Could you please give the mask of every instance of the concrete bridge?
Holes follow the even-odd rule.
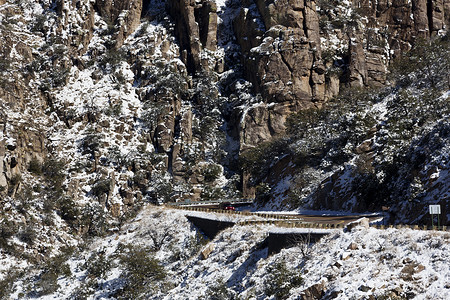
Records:
[[[262,246],[268,248],[268,255],[278,253],[281,249],[302,244],[302,246],[309,246],[317,242],[324,236],[329,234],[332,230],[323,230],[319,231],[312,229],[299,230],[292,229],[292,231],[282,232],[268,232],[266,239],[263,241]],[[212,219],[193,216],[186,216],[190,222],[206,235],[209,239],[213,239],[219,232],[227,228],[240,224],[240,223],[229,221],[216,220]]]

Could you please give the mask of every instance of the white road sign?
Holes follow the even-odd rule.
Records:
[[[441,214],[441,209],[440,205],[429,205],[429,210],[430,214],[434,215],[435,214]]]

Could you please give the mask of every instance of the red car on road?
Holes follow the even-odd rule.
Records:
[[[224,202],[219,205],[219,209],[226,210],[228,210],[235,211],[235,207],[229,202]]]

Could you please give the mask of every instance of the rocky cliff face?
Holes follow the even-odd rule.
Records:
[[[261,93],[265,104],[253,108],[245,115],[241,130],[241,141],[243,151],[246,146],[250,147],[284,133],[284,122],[287,116],[292,112],[311,107],[320,107],[330,93],[325,81],[325,69],[321,57],[321,50],[318,17],[314,1],[285,1],[273,3],[262,1],[255,3],[249,3],[248,7],[243,7],[238,17],[235,21],[235,29],[243,54],[244,74],[255,87],[256,91]]]
[[[181,57],[183,62],[188,67],[189,71],[193,73],[206,71],[207,72],[216,70],[215,62],[210,62],[204,52],[213,52],[217,50],[217,28],[218,24],[217,7],[216,3],[212,1],[203,1],[183,0],[181,1],[168,1],[167,4],[168,9],[176,24],[175,33],[179,41],[182,50]]]
[[[339,86],[344,83],[353,86],[383,86],[386,80],[387,68],[391,60],[409,50],[417,39],[430,37],[447,29],[448,1],[433,2],[421,1],[406,2],[402,1],[384,1],[375,3],[370,1],[357,1],[342,3],[324,0],[317,3],[313,1],[245,1],[241,4],[233,3],[242,7],[233,10],[232,19],[235,42],[240,48],[239,59],[242,64],[243,75],[253,86],[253,92],[261,94],[264,103],[244,112],[240,126],[240,142],[243,150],[281,135],[285,129],[284,125],[285,117],[293,112],[311,107],[321,107],[326,101],[339,93]],[[222,60],[210,59],[215,55],[205,55],[205,51],[217,51],[217,35],[221,35],[217,20],[218,14],[214,3],[181,1],[173,3],[169,1],[170,12],[176,24],[176,31],[183,52],[182,57],[191,72],[200,72],[204,70],[213,70],[221,73],[223,69]],[[225,16],[225,9],[219,12],[219,20]],[[336,66],[340,67],[344,74],[336,72]]]
[[[448,1],[423,1],[382,1],[375,3],[368,1],[353,1],[354,8],[361,19],[362,25],[355,26],[353,31],[350,35],[351,42],[349,46],[350,64],[349,77],[350,83],[370,85],[371,84],[382,85],[385,80],[386,68],[390,60],[394,59],[410,49],[418,39],[434,36],[449,27],[449,18],[445,16],[445,9],[449,5]]]
[[[273,3],[262,1],[247,5],[253,9],[243,8],[236,22],[236,33],[243,49],[245,74],[268,103],[273,102],[288,114],[299,109],[314,106],[320,108],[324,101],[338,94],[342,82],[354,86],[381,86],[385,84],[388,64],[394,59],[410,49],[419,38],[428,38],[448,28],[448,20],[445,16],[445,7],[449,7],[446,1],[437,2],[417,1],[410,2],[400,1],[384,1],[376,3],[369,1],[356,1],[340,4],[336,1],[320,1],[318,10],[314,1],[290,1]],[[266,108],[264,121],[255,122],[250,116],[243,127],[244,141],[261,141],[257,136],[263,136],[266,141],[284,131],[283,118],[269,118],[269,110],[277,110]],[[345,64],[342,77],[333,72],[334,66]],[[270,130],[272,119],[281,120],[278,127],[282,130]],[[260,23],[250,24],[259,19]],[[266,127],[261,130],[261,123]],[[260,105],[256,110],[262,110]]]
[[[242,174],[238,156],[285,136],[289,116],[300,111],[322,108],[346,86],[357,87],[382,86],[386,83],[388,66],[422,38],[426,39],[445,34],[449,25],[450,1],[368,1],[298,0],[274,1],[252,0],[223,2],[209,0],[125,1],[0,1],[1,27],[1,50],[0,175],[1,196],[11,200],[28,180],[34,184],[48,180],[30,171],[30,163],[44,165],[49,158],[64,161],[63,191],[83,207],[92,200],[116,217],[124,215],[146,198],[168,201],[238,196],[243,191],[246,196],[252,196],[254,190],[248,173]],[[49,197],[36,192],[35,197]]]
[[[242,8],[239,16],[235,23],[235,27],[240,44],[244,54],[244,66],[246,75],[267,102],[315,102],[325,101],[325,94],[324,67],[321,61],[321,50],[318,17],[314,1],[278,1],[273,3],[265,1],[259,1]],[[252,26],[246,28],[245,24],[256,17],[260,19],[259,27],[255,31],[251,30]]]
[[[115,35],[114,38],[116,42],[115,47],[120,47],[125,39],[136,30],[139,25],[142,12],[143,4],[142,0],[119,1],[107,0],[97,0],[94,5],[95,9],[102,18],[111,26],[117,26],[119,29]],[[92,18],[93,14],[91,14]]]

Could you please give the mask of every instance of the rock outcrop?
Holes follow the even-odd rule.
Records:
[[[325,98],[325,90],[324,69],[321,59],[321,53],[318,18],[314,1],[279,1],[275,2],[258,1],[254,3],[250,2],[247,7],[243,7],[235,22],[235,29],[236,35],[243,51],[243,59],[246,77],[254,84],[256,92],[261,92],[264,100],[268,102],[299,102],[306,107],[310,106],[315,102],[323,102]]]
[[[55,33],[58,37],[64,36],[68,39],[64,42],[75,55],[81,55],[85,53],[88,45],[91,40],[93,35],[94,17],[94,9],[91,1],[71,1],[59,0],[55,2],[56,7],[55,9],[59,17],[57,20],[58,21],[56,26]],[[62,34],[64,30],[65,34]]]
[[[300,299],[304,300],[308,300],[321,299],[324,295],[326,290],[327,284],[327,282],[323,281],[321,282],[313,285],[301,292]]]
[[[261,142],[267,141],[284,132],[284,122],[287,116],[293,112],[310,107],[320,107],[325,100],[330,96],[325,79],[325,68],[322,61],[318,17],[314,1],[249,1],[242,9],[234,23],[235,32],[243,52],[244,75],[253,83],[255,90],[261,94],[265,103],[250,109],[243,118],[241,135],[242,151],[248,146],[253,146]]]
[[[285,122],[288,116],[302,108],[300,103],[296,102],[286,102],[270,104],[261,103],[251,107],[244,115],[239,125],[240,141],[240,148],[242,152],[253,146],[269,141],[274,137],[283,135],[286,129]]]
[[[350,5],[322,2],[318,10],[315,1],[259,1],[244,1],[240,12],[234,22],[234,28],[238,43],[241,47],[245,78],[253,83],[255,91],[262,94],[263,103],[245,112],[240,131],[242,151],[263,141],[271,140],[284,130],[283,122],[290,113],[310,107],[321,107],[324,102],[339,93],[339,83],[354,87],[369,86],[381,86],[385,84],[388,65],[391,61],[410,49],[418,39],[432,37],[449,29],[449,0],[427,1],[423,0],[409,1],[352,1]],[[274,118],[269,118],[270,112],[281,110],[287,113],[278,118],[278,130],[271,129]],[[344,71],[344,76],[332,73],[337,65]],[[328,57],[332,51],[334,57],[331,61],[321,53],[324,47]],[[338,41],[342,46],[330,45],[331,41]]]
[[[16,189],[21,183],[22,175],[29,167],[32,160],[42,163],[47,154],[47,150],[45,146],[45,136],[44,132],[37,130],[31,122],[24,124],[14,119],[9,120],[5,114],[0,121],[0,194],[8,193],[10,196],[14,196]]]
[[[193,0],[176,0],[167,2],[168,9],[175,22],[175,27],[176,35],[179,40],[182,53],[181,58],[186,65],[190,73],[199,73],[205,71],[214,70],[215,64],[202,57],[202,51],[215,51],[217,48],[217,32],[218,20],[216,3],[210,0],[195,1]]]
[[[114,38],[116,42],[115,47],[120,47],[128,36],[135,31],[140,24],[140,20],[143,8],[143,0],[124,0],[120,1],[108,0],[96,0],[94,5],[99,14],[111,24],[119,28]]]
[[[370,85],[379,86],[383,85],[386,79],[387,66],[391,60],[400,56],[411,48],[418,39],[427,39],[449,29],[450,0],[430,1],[423,0],[403,1],[389,1],[385,0],[374,2],[366,0],[359,1],[353,1],[352,21],[349,25],[351,29],[349,36],[348,56],[350,61],[348,79],[350,85],[355,86]]]

